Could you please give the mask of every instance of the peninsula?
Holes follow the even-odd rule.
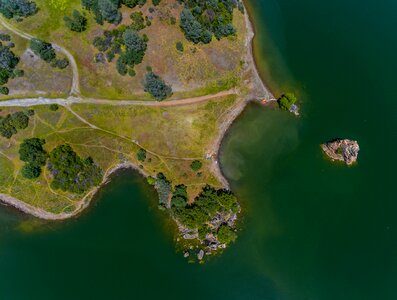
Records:
[[[238,199],[231,191],[219,167],[218,152],[224,134],[249,101],[266,99],[270,101],[276,100],[260,79],[254,63],[251,44],[254,33],[242,2],[205,1],[197,6],[188,1],[164,0],[51,0],[0,0],[0,91],[3,95],[0,99],[0,198],[2,202],[42,219],[61,220],[75,216],[87,208],[98,189],[108,181],[110,175],[121,168],[135,168],[159,193],[159,207],[169,212],[183,239],[200,247],[199,257],[225,247],[236,238],[236,224],[240,210]]]

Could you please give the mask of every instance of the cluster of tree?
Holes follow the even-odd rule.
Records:
[[[74,10],[71,17],[67,16],[64,17],[64,20],[67,27],[72,31],[78,32],[82,32],[86,30],[87,26],[87,18],[77,10]]]
[[[166,84],[162,78],[151,71],[145,75],[144,86],[144,91],[149,93],[151,95],[158,101],[162,101],[171,96],[172,94],[172,90],[171,86]]]
[[[19,150],[20,160],[26,162],[22,168],[21,172],[22,176],[28,179],[32,179],[37,178],[40,176],[42,169],[41,169],[46,163],[48,157],[48,153],[44,149],[43,147],[46,142],[44,139],[35,138],[25,139],[20,146]]]
[[[50,63],[52,67],[56,67],[57,68],[62,69],[66,68],[69,64],[69,62],[67,58],[61,59],[57,59],[56,53],[51,43],[48,43],[39,39],[33,38],[30,42],[30,47],[33,52],[43,60],[48,63]]]
[[[8,82],[10,78],[13,78],[23,76],[24,72],[21,70],[16,68],[20,60],[19,57],[10,49],[15,46],[11,42],[7,45],[3,45],[3,42],[9,42],[11,39],[9,35],[5,34],[1,34],[0,37],[0,93],[6,95],[9,93],[9,89],[4,86]]]
[[[5,17],[9,19],[14,18],[18,20],[21,20],[22,18],[30,16],[35,14],[38,10],[37,6],[34,1],[24,0],[0,0],[0,13],[4,15]]]
[[[236,30],[233,24],[233,10],[238,7],[242,12],[243,6],[239,0],[214,0],[208,1],[186,0],[180,0],[185,4],[185,8],[182,11],[180,17],[180,26],[184,33],[186,38],[194,43],[202,43],[206,44],[211,42],[213,35],[218,39],[236,34]]]
[[[221,213],[238,212],[238,207],[237,198],[229,191],[222,189],[216,190],[215,188],[208,186],[204,187],[201,193],[190,206],[187,202],[186,186],[176,186],[171,202],[171,207],[174,217],[183,225],[190,229],[197,229],[199,233],[200,238],[204,238],[207,233],[211,232],[211,229],[209,225],[211,220],[216,214]],[[229,243],[235,239],[235,235],[232,229],[225,224],[219,227],[213,234],[217,235],[221,243]]]
[[[94,162],[90,157],[83,159],[74,152],[70,145],[64,144],[53,149],[49,155],[49,160],[47,166],[53,177],[53,181],[51,183],[51,187],[53,188],[80,194],[101,183],[103,176],[103,170],[98,166]]]
[[[20,130],[26,129],[28,127],[29,123],[29,116],[33,116],[34,112],[33,110],[29,110],[25,112],[16,112],[12,114],[8,114],[5,118],[0,116],[0,135],[4,137],[9,139]]]
[[[296,103],[297,99],[295,95],[292,93],[287,93],[283,95],[278,99],[278,103],[281,109],[289,111],[292,105]]]
[[[83,7],[90,11],[94,14],[96,22],[102,26],[105,21],[112,24],[119,24],[122,20],[122,15],[119,10],[122,5],[132,8],[138,5],[143,6],[146,2],[146,0],[82,0]]]
[[[123,76],[128,74],[131,76],[135,76],[134,66],[140,64],[144,57],[147,47],[148,38],[145,34],[141,36],[138,32],[147,26],[147,21],[145,21],[141,12],[135,12],[131,14],[132,23],[127,26],[123,25],[111,31],[105,31],[102,37],[96,37],[93,42],[93,44],[100,52],[99,57],[97,53],[96,57],[102,58],[105,55],[108,62],[112,62],[114,58],[118,55],[118,58],[116,63],[116,67],[119,73]]]
[[[154,185],[159,195],[159,204],[166,207],[168,205],[169,197],[171,193],[172,189],[171,183],[167,179],[163,173],[159,173],[156,177]]]

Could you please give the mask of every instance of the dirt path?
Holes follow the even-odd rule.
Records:
[[[72,85],[70,93],[72,95],[80,95],[79,77],[79,73],[76,61],[72,54],[69,51],[62,47],[56,44],[52,43],[53,48],[57,51],[62,52],[68,58],[73,74]],[[1,16],[0,17],[0,24],[13,33],[25,39],[30,40],[34,38],[35,37],[22,31],[16,28],[15,28],[11,25]]]
[[[191,105],[212,100],[217,100],[230,95],[236,95],[239,93],[235,88],[215,94],[202,96],[182,99],[159,102],[157,101],[126,100],[114,100],[98,99],[79,97],[70,97],[65,99],[61,98],[44,98],[42,97],[34,98],[16,99],[0,101],[0,107],[26,107],[44,105],[56,104],[64,106],[69,106],[73,104],[93,104],[100,105],[123,106],[141,106],[164,107],[171,107]]]

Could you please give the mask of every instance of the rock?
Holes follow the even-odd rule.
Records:
[[[186,251],[184,253],[184,257],[186,258],[190,256],[188,255],[190,255],[188,251]]]
[[[358,153],[360,149],[357,141],[350,140],[346,139],[338,139],[322,144],[321,146],[323,150],[331,159],[336,160],[344,161],[347,165],[351,165],[353,163],[357,161]]]
[[[183,238],[189,240],[195,239],[198,238],[198,234],[197,233],[193,234],[192,234],[187,233],[183,235]]]
[[[204,254],[205,254],[203,250],[200,250],[197,256],[198,260],[202,260],[204,256]]]

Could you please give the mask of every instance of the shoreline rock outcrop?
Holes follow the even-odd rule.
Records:
[[[333,160],[337,160],[345,162],[347,165],[351,165],[357,161],[358,153],[360,149],[357,141],[346,139],[336,139],[323,144],[322,143],[321,147],[326,154]]]

